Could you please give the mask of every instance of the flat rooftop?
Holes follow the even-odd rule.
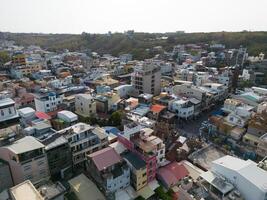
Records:
[[[207,170],[211,169],[211,167],[212,161],[216,160],[226,155],[220,150],[213,145],[209,145],[193,153],[189,156],[189,159],[193,161],[196,164]]]
[[[68,181],[72,190],[73,190],[75,194],[78,198],[80,200],[104,200],[106,199],[104,196],[93,182],[87,178],[84,174],[81,174]]]
[[[62,195],[66,192],[66,188],[59,182],[54,183],[50,182],[47,183],[39,187],[38,190],[39,192],[45,200],[47,199],[48,200],[53,199],[58,196],[61,195]]]
[[[0,99],[0,107],[8,106],[13,105],[16,103],[10,98],[3,98],[5,99]]]
[[[35,137],[29,136],[25,136],[25,137],[21,139],[16,141],[12,144],[6,147],[7,148],[14,152],[14,153],[19,154],[30,151],[37,149],[44,148],[45,146],[34,138]]]
[[[10,193],[13,199],[16,200],[44,200],[43,198],[33,185],[29,180],[27,180],[11,188],[10,189]]]
[[[134,166],[134,168],[138,170],[143,168],[146,167],[146,162],[140,158],[135,154],[131,152],[129,152],[122,154],[122,157],[126,159],[130,163]]]

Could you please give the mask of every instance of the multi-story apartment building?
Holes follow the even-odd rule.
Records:
[[[137,191],[147,185],[147,178],[146,165],[145,161],[138,157],[139,156],[131,152],[127,152],[123,154],[122,155],[122,156],[127,163],[130,168],[131,176],[130,174],[131,183],[135,190]]]
[[[131,82],[134,88],[138,91],[139,91],[139,94],[144,93],[152,94],[155,95],[159,95],[161,90],[161,76],[160,67],[152,63],[146,62],[144,63],[142,63],[134,67],[134,72],[132,73]]]
[[[1,179],[0,184],[0,192],[1,192],[7,188],[9,188],[13,186],[13,182],[11,174],[10,169],[8,162],[5,161],[0,159],[0,181]]]
[[[115,150],[111,147],[108,147],[88,155],[87,169],[88,171],[95,180],[99,184],[103,187],[107,195],[108,194],[113,193],[121,189],[123,189],[129,186],[130,184],[130,169],[127,164]]]
[[[44,180],[49,179],[49,169],[47,159],[45,152],[45,146],[38,141],[34,137],[28,136],[23,138],[16,141],[11,144],[6,146],[0,147],[0,158],[8,162],[9,164],[14,184],[18,184],[28,179],[32,181],[35,185],[36,184]]]
[[[70,174],[72,170],[72,156],[69,144],[68,145],[68,140],[63,136],[62,135],[57,133],[52,135],[41,142],[45,145],[45,149],[47,157],[51,177],[56,178],[64,178]]]
[[[62,103],[63,101],[64,94],[58,94],[54,92],[48,92],[48,93],[36,95],[34,99],[35,105],[37,111],[45,112],[49,112],[54,111],[58,109],[58,105]]]
[[[12,99],[8,98],[3,98],[5,99],[0,99],[0,123],[4,122],[7,123],[8,121],[12,121],[18,119],[19,117],[19,115],[15,107],[15,103]]]
[[[89,94],[77,94],[75,97],[75,112],[79,115],[87,117],[92,116],[96,114],[96,103],[93,97]]]
[[[72,157],[72,161],[74,166],[79,166],[77,165],[83,166],[86,159],[86,154],[90,154],[103,148],[108,146],[108,137],[105,133],[104,129],[98,127],[96,128],[84,123],[78,123],[74,125],[59,131],[58,133],[62,134],[68,141],[71,149]]]
[[[126,125],[125,126],[123,134],[118,136],[118,138],[119,142],[123,144],[128,150],[136,154],[143,160],[146,162],[147,174],[147,182],[149,182],[155,179],[157,166],[158,167],[164,164],[165,160],[165,145],[161,139],[155,136],[151,135],[153,132],[153,130],[149,128],[145,128],[140,130],[140,125],[139,125],[135,123],[131,123]]]

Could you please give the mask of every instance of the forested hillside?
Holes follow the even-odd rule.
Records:
[[[174,45],[178,44],[195,43],[220,43],[225,44],[227,48],[237,48],[241,45],[248,48],[249,55],[256,55],[261,52],[264,52],[267,56],[267,32],[249,32],[245,31],[243,32],[225,32],[203,33],[183,33],[179,32],[175,33],[134,33],[128,34],[124,33],[102,34],[93,34],[85,33],[74,35],[76,34],[54,34],[10,33],[1,33],[0,37],[13,40],[18,44],[25,45],[30,45],[32,44],[39,45],[44,48],[49,50],[58,51],[63,49],[78,50],[90,49],[99,53],[110,53],[116,56],[123,53],[132,53],[135,59],[141,59],[151,57],[153,53],[147,50],[157,46],[161,46],[168,51],[172,49]],[[163,36],[167,36],[169,39],[158,39]]]

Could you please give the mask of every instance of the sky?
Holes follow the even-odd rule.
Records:
[[[128,30],[133,30],[137,32],[172,32],[176,31],[195,32],[235,31],[241,31],[245,30],[254,31],[267,31],[267,0],[0,0],[0,31],[17,32],[52,33],[72,33],[79,34],[83,32],[93,33],[122,32]]]

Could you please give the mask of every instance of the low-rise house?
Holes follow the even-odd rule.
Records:
[[[17,121],[19,117],[18,113],[15,107],[15,103],[12,99],[8,98],[2,98],[4,99],[0,99],[0,123],[7,124],[10,122],[15,121]]]
[[[267,132],[267,127],[266,123],[267,117],[267,112],[263,112],[260,114],[254,114],[248,124],[247,132],[244,136],[243,138],[243,142],[250,145],[250,146],[257,147],[260,141],[261,141],[260,138],[261,137]]]
[[[182,98],[180,99],[174,100],[169,103],[169,109],[170,111],[175,113],[177,117],[185,119],[188,119],[194,116],[194,105],[186,98]]]
[[[66,192],[66,188],[59,182],[54,183],[48,182],[38,187],[38,188],[33,185],[31,181],[27,180],[11,188],[9,193],[12,200],[23,200],[27,199],[36,200],[64,200],[64,195]]]
[[[113,110],[117,110],[117,105],[119,102],[120,98],[118,94],[113,92],[110,92],[105,94],[99,95],[96,98],[96,106],[97,112],[102,113],[106,113]]]
[[[102,186],[107,194],[116,192],[120,189],[124,189],[130,185],[130,169],[127,164],[113,148],[109,147],[103,149],[88,155],[87,168],[92,177],[94,178],[96,182]]]
[[[86,117],[93,116],[96,114],[96,102],[94,98],[89,94],[79,94],[75,96],[75,112],[79,115]]]
[[[87,178],[84,174],[81,174],[69,180],[68,182],[70,186],[71,191],[74,192],[75,196],[76,197],[80,200],[95,200],[95,199],[99,200],[103,200],[107,199],[105,197],[97,187],[94,182]]]
[[[121,98],[125,98],[129,95],[132,90],[133,92],[133,86],[131,85],[121,85],[119,86],[115,88],[114,87],[114,92],[116,92],[119,96]]]
[[[65,121],[63,122],[69,125],[71,125],[77,122],[78,120],[78,116],[70,111],[67,110],[63,110],[57,113],[58,120],[59,119]]]
[[[173,162],[159,169],[157,173],[157,178],[161,181],[165,188],[169,189],[170,188],[176,185],[184,178],[189,175],[189,173],[187,169],[186,169],[184,165],[176,162]]]
[[[152,119],[153,120],[158,121],[160,117],[167,109],[167,107],[159,104],[154,104],[156,105],[152,105],[150,108],[150,112],[148,113],[148,117]]]

